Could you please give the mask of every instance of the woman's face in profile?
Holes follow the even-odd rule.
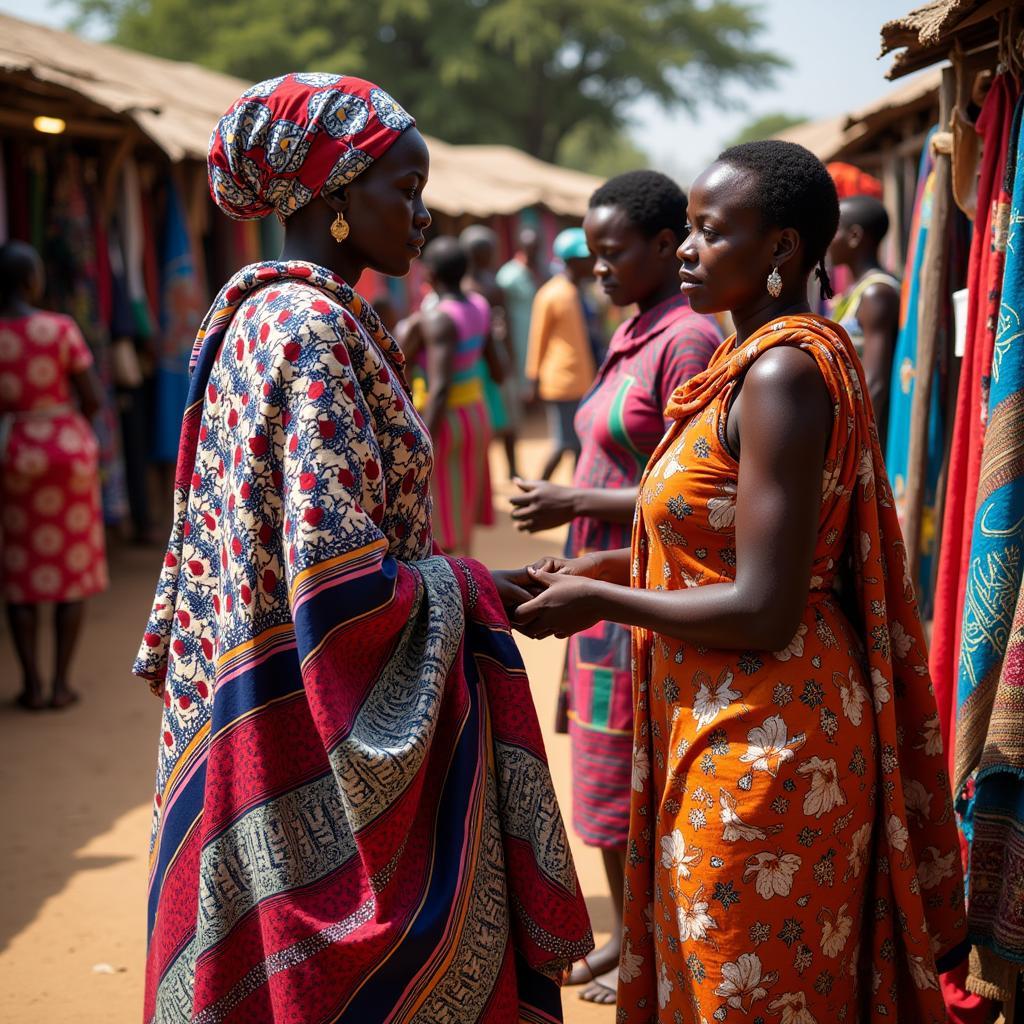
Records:
[[[616,204],[589,208],[584,218],[583,225],[590,250],[595,256],[594,275],[611,302],[618,306],[626,306],[645,300],[665,281],[665,257],[669,257],[676,242],[667,230],[649,238],[631,222],[625,210]]]
[[[345,243],[372,269],[389,276],[401,277],[408,273],[412,261],[418,257],[425,241],[424,232],[432,221],[421,196],[429,174],[429,152],[422,136],[415,127],[407,129],[394,145],[367,170],[348,186],[349,202],[345,214],[351,232]]]
[[[687,236],[676,252],[682,264],[680,271],[681,290],[688,298],[691,306],[696,312],[711,313],[741,309],[760,299],[765,292],[767,276],[771,273],[776,231],[765,229],[761,212],[756,206],[753,173],[722,162],[715,162],[698,177],[689,190],[687,212]]]

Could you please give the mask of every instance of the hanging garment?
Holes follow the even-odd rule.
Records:
[[[147,338],[154,334],[153,319],[146,290],[145,271],[145,222],[138,168],[134,158],[129,157],[122,168],[121,184],[120,220],[122,232],[122,248],[129,299],[135,320],[135,336]]]
[[[1024,554],[1024,140],[1020,131],[1024,99],[1017,99],[1004,184],[1012,196],[998,323],[992,359],[988,414],[966,588],[959,667],[954,789],[970,843],[968,902],[969,937],[975,947],[967,987],[990,998],[1011,999],[1017,975],[1024,966]]]
[[[156,421],[152,456],[158,461],[173,462],[176,457],[181,422],[189,385],[189,363],[193,342],[204,313],[202,289],[196,274],[192,244],[184,207],[176,182],[170,178],[167,184],[163,242],[161,256],[161,328],[156,375]]]
[[[910,434],[917,367],[918,334],[922,288],[922,272],[933,203],[934,175],[930,140],[937,129],[933,129],[922,151],[906,267],[901,288],[900,326],[894,351],[886,443],[886,464],[901,525],[907,518],[907,485],[909,470]],[[932,388],[928,426],[926,476],[919,543],[920,572],[915,582],[922,612],[926,616],[931,605],[932,591],[933,559],[935,554],[936,497],[944,452],[942,408],[937,383]]]
[[[96,235],[78,158],[69,152],[55,177],[45,252],[48,275],[48,291],[56,308],[71,316],[81,331],[92,353],[103,400],[101,408],[91,422],[99,443],[103,513],[105,521],[112,525],[120,524],[128,513],[128,506],[120,428],[110,347],[109,325],[101,316],[100,264],[96,252]]]
[[[971,533],[978,498],[981,461],[989,408],[988,396],[1006,248],[1006,234],[1010,196],[1003,188],[1016,90],[1010,75],[1001,75],[993,82],[976,126],[983,138],[984,150],[978,189],[978,220],[972,240],[968,276],[967,331],[949,457],[936,588],[930,664],[945,739],[950,739],[957,703],[957,672],[963,613],[969,569]],[[955,740],[948,744],[952,774]]]

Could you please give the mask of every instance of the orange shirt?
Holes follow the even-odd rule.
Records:
[[[546,401],[568,401],[581,399],[590,388],[596,373],[581,301],[577,288],[567,276],[558,273],[539,289],[534,299],[526,364],[526,379],[537,381],[539,397]]]

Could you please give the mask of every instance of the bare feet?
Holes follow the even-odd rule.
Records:
[[[600,976],[617,969],[621,953],[621,943],[617,936],[613,935],[608,942],[575,964],[566,984],[571,986],[592,983]]]
[[[49,703],[50,709],[61,709],[66,708],[79,701],[80,695],[69,687],[66,683],[55,683],[52,697]]]
[[[40,711],[47,707],[47,703],[38,688],[30,687],[26,686],[23,690],[17,697],[15,702],[17,706],[26,711]]]
[[[614,1005],[616,1001],[618,978],[618,966],[597,977],[579,993],[580,1000],[603,1005]]]

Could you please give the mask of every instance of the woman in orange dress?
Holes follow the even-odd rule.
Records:
[[[698,313],[730,311],[738,332],[720,347],[707,371],[676,391],[666,412],[675,422],[652,457],[641,485],[632,548],[533,570],[544,592],[520,608],[517,617],[533,635],[567,635],[603,618],[629,624],[633,631],[635,726],[624,945],[618,980],[618,1023],[688,1024],[732,1020],[809,1024],[884,1020],[938,1023],[946,1019],[936,975],[966,956],[961,869],[922,630],[862,373],[848,338],[838,325],[809,313],[805,295],[811,269],[830,292],[822,258],[839,219],[835,188],[820,161],[797,145],[766,141],[728,149],[692,186],[688,207],[689,233],[679,250],[683,288]]]
[[[43,291],[42,264],[34,249],[24,243],[12,242],[0,247],[0,481],[3,587],[11,630],[22,671],[22,688],[17,704],[28,710],[66,706],[78,698],[67,682],[70,662],[83,621],[84,599],[106,588],[107,576],[99,492],[98,443],[86,418],[99,409],[99,387],[91,371],[92,355],[76,325],[69,317],[36,309],[32,304]],[[40,603],[55,603],[56,660],[50,699],[45,698],[37,650]]]

